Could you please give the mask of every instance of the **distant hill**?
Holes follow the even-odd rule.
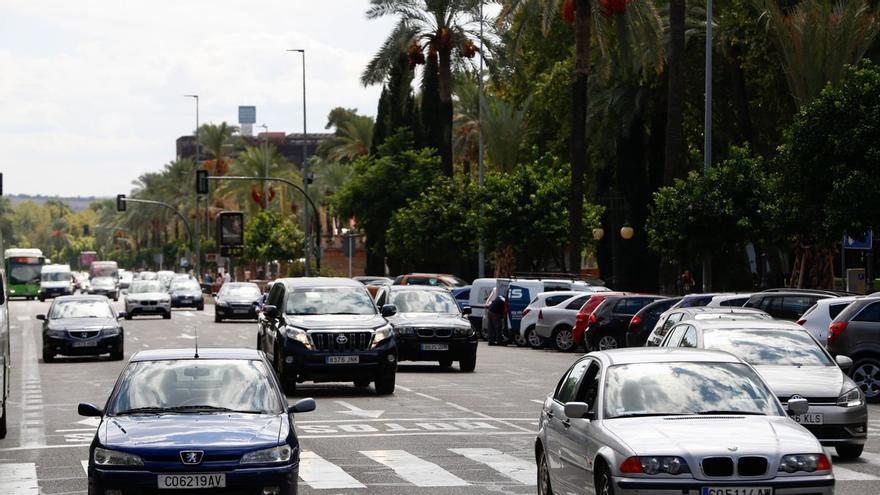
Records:
[[[10,195],[8,196],[13,206],[26,201],[32,201],[38,204],[42,204],[50,200],[59,200],[67,204],[74,212],[78,212],[88,208],[91,203],[109,198],[91,196],[87,197],[64,197],[52,196],[34,195],[20,194],[18,195]]]

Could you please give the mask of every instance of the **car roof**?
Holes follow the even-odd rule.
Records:
[[[765,314],[766,312],[757,308],[735,307],[712,307],[700,306],[698,307],[674,308],[669,310],[669,313],[677,312],[697,314],[700,313],[729,314]]]
[[[792,296],[812,296],[820,298],[834,298],[840,296],[835,294],[819,291],[800,290],[795,289],[791,290],[777,290],[754,293],[750,298],[764,298],[769,297]]]
[[[689,349],[662,347],[637,347],[633,348],[625,348],[603,351],[595,351],[588,355],[595,356],[604,361],[606,365],[612,365],[644,363],[687,362],[709,362],[732,363],[742,363],[743,361],[731,354],[722,351],[699,349]]]
[[[865,298],[869,298],[873,295],[867,296],[846,296],[826,298],[818,300],[815,304],[822,305],[838,304],[845,303],[849,303]],[[877,295],[872,297],[877,298]]]
[[[84,294],[80,295],[72,295],[60,296],[54,299],[57,301],[89,301],[93,300],[102,301],[109,301],[106,296],[100,295],[87,295]]]
[[[393,285],[389,287],[390,292],[411,291],[439,292],[450,293],[450,289],[445,287],[439,286],[411,285]]]
[[[804,327],[793,322],[782,320],[738,320],[734,321],[728,320],[690,320],[685,323],[704,329],[714,328],[723,329],[739,329],[743,328],[756,329],[765,329],[769,330],[774,329],[804,330]]]
[[[155,349],[138,351],[130,358],[130,362],[169,360],[181,360],[194,359],[195,352],[195,348],[184,348],[180,349]],[[260,351],[254,349],[236,348],[198,348],[198,359],[233,359],[252,360],[261,359]]]
[[[339,277],[299,277],[295,278],[276,279],[276,283],[283,283],[285,287],[366,287],[361,282],[347,278]]]
[[[712,301],[723,301],[732,299],[743,298],[747,299],[751,297],[755,293],[726,293],[722,294],[718,294],[712,297]]]

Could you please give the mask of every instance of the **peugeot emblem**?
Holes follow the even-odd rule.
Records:
[[[336,342],[341,345],[347,343],[348,339],[346,335],[342,334],[341,334],[336,337]]]
[[[182,463],[188,465],[196,465],[201,463],[203,456],[203,451],[181,451],[180,456]]]

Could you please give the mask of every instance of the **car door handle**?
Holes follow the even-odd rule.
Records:
[[[554,413],[552,411],[548,410],[546,411],[545,412],[546,416],[551,419],[554,418]]]
[[[571,423],[569,419],[566,419],[562,421],[562,423],[565,428],[569,428],[571,427]]]

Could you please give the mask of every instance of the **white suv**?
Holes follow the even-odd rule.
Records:
[[[824,299],[820,299],[801,316],[797,323],[801,325],[821,343],[826,342],[830,324],[839,313],[858,298],[853,296]]]

